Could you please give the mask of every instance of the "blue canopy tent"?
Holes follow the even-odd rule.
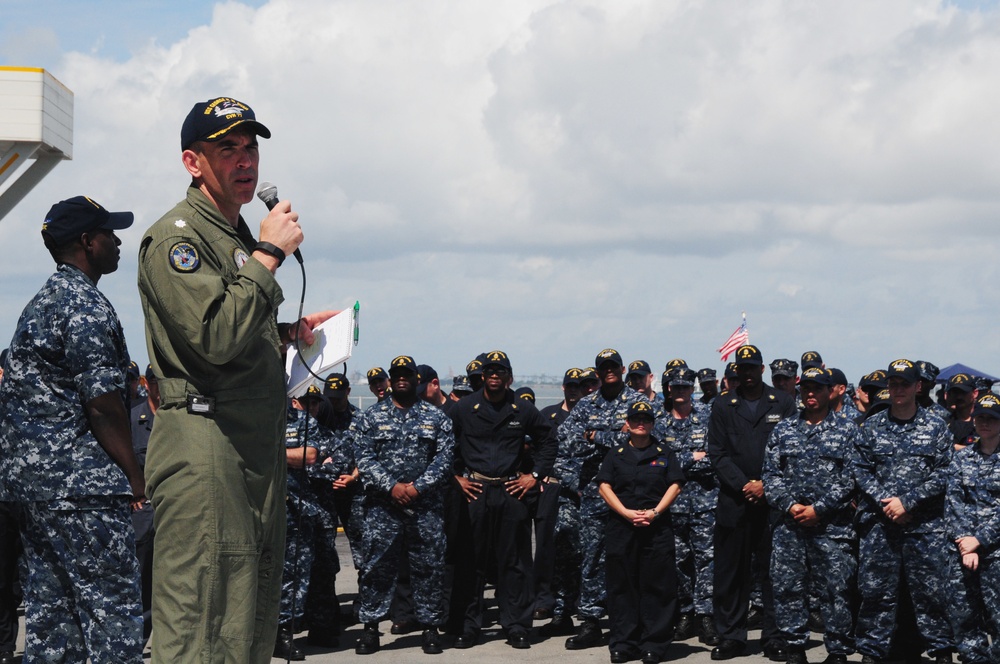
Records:
[[[1000,378],[991,375],[979,370],[960,363],[956,363],[942,369],[935,382],[944,384],[953,376],[960,373],[966,373],[976,377],[983,377],[995,381],[1000,381]]]

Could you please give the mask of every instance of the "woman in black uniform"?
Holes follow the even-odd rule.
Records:
[[[677,612],[677,586],[673,536],[668,508],[680,493],[683,474],[673,452],[651,436],[654,420],[654,409],[648,402],[640,401],[630,406],[627,415],[628,442],[613,449],[607,454],[596,477],[601,495],[613,511],[606,530],[607,608],[610,620],[610,658],[613,663],[630,661],[641,657],[643,664],[655,664],[663,660],[672,635]]]

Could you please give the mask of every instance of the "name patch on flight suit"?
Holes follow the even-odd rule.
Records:
[[[169,258],[171,266],[178,272],[187,273],[197,270],[200,265],[200,259],[194,246],[186,242],[178,242],[172,246],[169,252]]]

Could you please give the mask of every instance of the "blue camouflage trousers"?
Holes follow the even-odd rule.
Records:
[[[673,526],[678,583],[678,598],[680,614],[695,612],[694,614],[712,616],[713,570],[714,551],[713,542],[715,519],[713,510],[694,513],[682,512],[671,512],[671,519]]]
[[[810,632],[807,626],[810,608],[821,610],[825,625],[824,644],[829,654],[851,654],[854,650],[851,636],[853,623],[851,601],[856,564],[850,540],[814,534],[801,527],[790,527],[783,523],[776,526],[772,536],[771,576],[773,589],[776,623],[789,645],[805,647]],[[810,607],[807,602],[809,587],[814,583],[819,592],[819,605]]]
[[[579,593],[581,552],[580,547],[580,526],[579,505],[570,497],[560,494],[555,533],[555,557],[553,575],[553,592],[555,599],[553,614],[557,616],[572,616],[576,611]]]
[[[89,658],[95,664],[130,662],[141,663],[143,643],[139,575],[129,503],[125,497],[94,496],[71,500],[20,503],[21,529],[28,574],[23,587],[26,626],[24,663],[50,662],[83,663]]]
[[[339,559],[335,547],[336,528],[333,520],[325,515],[305,515],[292,519],[290,507],[286,536],[279,621],[282,626],[294,625],[294,632],[306,626],[312,629],[338,630],[339,607],[333,585],[333,581],[339,569]]]
[[[961,566],[961,576],[958,593],[954,596],[952,612],[956,615],[967,618],[956,625],[956,637],[963,662],[979,664],[989,662],[1000,662],[1000,558],[980,555],[979,568],[973,571]],[[988,633],[994,638],[991,646],[988,641]],[[953,551],[954,555],[960,555]]]
[[[430,505],[414,506],[410,515],[377,499],[365,501],[365,516],[362,545],[365,566],[361,571],[359,583],[359,618],[362,623],[376,622],[388,615],[394,594],[403,555],[408,555],[410,577],[416,617],[424,626],[443,626],[445,616],[443,592],[445,542],[442,504],[439,500]]]
[[[609,513],[607,505],[599,495],[590,495],[586,493],[581,497],[580,516],[581,573],[578,614],[581,619],[599,619],[604,615],[606,602],[605,543],[605,534]]]
[[[861,532],[859,552],[858,589],[861,601],[857,619],[856,636],[857,652],[883,659],[887,656],[896,621],[898,585],[904,577],[911,595],[918,628],[931,653],[956,647],[948,611],[948,598],[954,593],[957,574],[952,568],[958,563],[953,554],[953,548],[942,533],[903,533],[895,526],[876,521]]]

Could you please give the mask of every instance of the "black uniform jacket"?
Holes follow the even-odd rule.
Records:
[[[471,471],[492,477],[505,477],[515,475],[523,466],[526,439],[530,438],[537,443],[532,470],[544,478],[551,473],[557,446],[555,430],[531,403],[522,399],[516,399],[512,391],[507,390],[502,406],[498,409],[485,398],[483,389],[458,401],[452,413],[457,448],[456,461],[456,475]]]
[[[766,500],[752,506],[743,498],[743,487],[751,480],[760,480],[767,441],[774,426],[782,419],[797,414],[794,398],[765,384],[755,413],[737,391],[727,391],[716,398],[712,406],[707,445],[707,452],[720,480],[720,489],[716,514],[717,525],[734,528],[742,518],[750,516],[746,510],[764,511],[768,509]]]

